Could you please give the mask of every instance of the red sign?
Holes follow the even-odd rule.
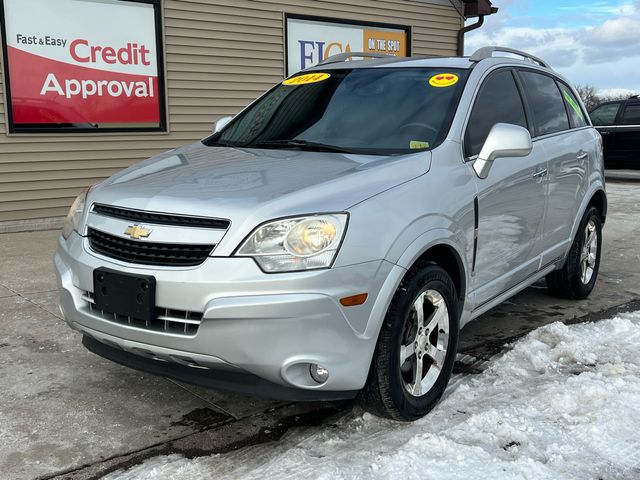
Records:
[[[155,11],[153,5],[128,1],[64,0],[4,0],[12,124],[18,127],[22,124],[47,126],[63,124],[83,128],[108,127],[112,124],[131,126],[159,126],[161,122],[161,94],[159,90]]]

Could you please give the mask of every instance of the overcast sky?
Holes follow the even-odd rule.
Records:
[[[620,89],[640,91],[640,0],[603,0],[599,1],[567,0],[493,0],[493,5],[500,9],[498,14],[487,17],[482,28],[466,35],[466,55],[470,55],[477,47],[488,45],[499,45],[525,50],[544,59],[574,84],[590,84],[600,91],[607,91]],[[473,23],[478,19],[472,19],[467,23]]]

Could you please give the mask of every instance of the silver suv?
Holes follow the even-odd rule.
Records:
[[[522,59],[493,55],[508,50],[489,46],[466,58],[379,58],[346,62],[344,55],[331,58],[280,83],[232,119],[220,119],[213,136],[133,166],[82,193],[71,208],[54,260],[62,292],[60,309],[70,326],[83,334],[83,345],[97,354],[130,367],[205,386],[296,400],[340,399],[358,396],[373,413],[408,421],[426,415],[443,394],[453,368],[460,327],[545,276],[551,294],[580,300],[592,292],[598,272],[606,205],[601,138],[591,123],[574,89],[541,60],[518,51]]]

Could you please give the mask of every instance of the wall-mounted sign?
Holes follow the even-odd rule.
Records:
[[[162,65],[159,0],[0,0],[2,11],[2,30],[10,124],[12,132],[76,131],[164,130],[164,88],[162,74]]]
[[[286,39],[287,76],[314,65],[333,55],[346,52],[370,52],[387,54],[404,57],[410,55],[410,28],[385,24],[350,21],[339,21],[317,17],[286,15]]]

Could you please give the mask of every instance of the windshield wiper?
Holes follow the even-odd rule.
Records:
[[[345,153],[352,153],[348,150],[337,146],[304,140],[298,140],[294,139],[288,140],[282,139],[284,140],[269,140],[256,143],[255,147],[273,148],[284,147],[284,148],[288,147],[306,150]]]
[[[208,146],[212,146],[229,147],[236,147],[239,145],[230,142],[224,141],[214,141],[210,140],[203,143]]]

